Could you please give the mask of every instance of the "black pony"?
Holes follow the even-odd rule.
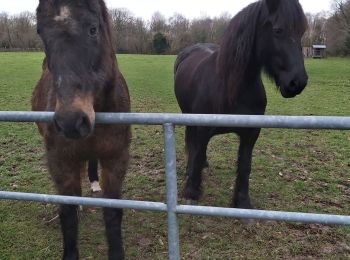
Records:
[[[261,76],[262,68],[274,80],[283,97],[288,98],[294,97],[301,93],[307,84],[308,78],[305,70],[301,45],[301,39],[307,27],[306,18],[298,0],[261,0],[246,7],[232,19],[219,46],[212,44],[198,44],[187,48],[178,55],[175,65],[175,91],[177,99],[183,113],[214,114],[238,114],[263,115],[267,104],[266,95]],[[232,206],[240,208],[252,208],[249,195],[249,177],[251,170],[252,151],[261,129],[224,128],[214,127],[186,127],[186,148],[188,153],[187,178],[184,194],[186,200],[198,200],[201,192],[201,171],[207,165],[206,158],[206,151],[209,140],[215,135],[234,132],[240,137],[240,144],[238,154],[237,176]]]

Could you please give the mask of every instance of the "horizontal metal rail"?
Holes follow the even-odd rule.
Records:
[[[289,222],[309,223],[313,223],[331,225],[350,225],[350,216],[323,214],[304,213],[294,212],[273,211],[259,210],[252,210],[244,209],[211,207],[201,206],[179,205],[177,208],[177,213],[184,214],[199,215],[208,216],[227,217],[243,219],[250,219],[271,220]]]
[[[231,217],[241,219],[251,219],[272,220],[305,223],[314,223],[332,225],[350,225],[350,216],[323,214],[302,213],[294,212],[271,211],[263,210],[254,210],[231,208],[212,207],[204,206],[176,205],[175,213],[182,214],[199,215],[210,216]],[[118,200],[82,197],[76,197],[53,195],[0,191],[0,199],[5,200],[32,201],[53,204],[59,204],[78,205],[96,207],[125,208],[130,209],[163,212],[167,212],[168,210],[166,204],[158,202],[137,201],[129,200]]]
[[[161,114],[157,113],[96,113],[96,123],[103,124],[133,124],[156,125],[163,125],[167,123],[171,123],[175,125],[204,126],[229,127],[238,127],[249,128],[253,127],[260,128],[279,128],[302,129],[327,129],[350,130],[350,117],[307,116],[297,116],[241,115],[228,115],[178,114],[166,113]],[[0,112],[0,122],[52,122],[53,116],[53,112]]]
[[[27,193],[15,192],[10,192],[0,191],[0,199],[5,200],[31,201],[37,202],[41,202],[51,204],[59,204],[76,205],[96,207],[121,208],[152,211],[158,211],[167,212],[167,206],[165,203],[155,202],[138,201],[130,200],[119,200],[100,198],[75,197],[71,196],[50,195],[44,194]]]

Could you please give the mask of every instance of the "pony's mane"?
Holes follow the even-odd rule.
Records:
[[[256,27],[261,10],[262,2],[259,1],[249,5],[237,14],[230,22],[225,32],[220,45],[220,50],[218,56],[218,70],[220,75],[224,80],[229,92],[230,96],[235,96],[236,89],[235,86],[239,84],[242,79],[243,81],[243,76],[247,68],[251,58],[255,37]]]
[[[230,22],[221,41],[217,62],[217,66],[220,77],[224,80],[225,84],[228,88],[229,96],[234,97],[238,87],[243,80],[254,52],[254,46],[256,35],[256,31],[260,23],[264,23],[266,21],[268,14],[268,9],[266,0],[262,0],[251,4],[238,13]],[[276,17],[281,19],[284,23],[284,27],[294,33],[298,34],[302,34],[305,30],[307,26],[307,22],[303,11],[298,0],[280,0],[279,6],[276,10]]]

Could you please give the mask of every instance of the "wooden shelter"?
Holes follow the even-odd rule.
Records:
[[[313,45],[312,48],[313,52],[312,50],[312,57],[315,58],[325,58],[326,54],[326,45]]]

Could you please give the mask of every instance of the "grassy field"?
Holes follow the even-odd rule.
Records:
[[[319,213],[350,214],[350,133],[345,131],[274,130],[264,129],[254,151],[251,185],[251,195],[254,205],[260,209],[296,211]],[[252,225],[245,225],[237,219],[179,216],[182,259],[269,259],[273,258],[294,259],[350,259],[350,227],[308,225],[259,221]],[[61,236],[58,220],[54,219],[57,213],[57,206],[37,203],[0,201],[0,259],[59,259],[61,255]],[[270,82],[266,82],[269,104],[266,114],[301,115],[321,115],[350,116],[350,60],[346,59],[306,60],[311,83],[301,96],[290,100],[283,99]],[[34,124],[0,123],[0,190],[55,194],[45,166],[44,151],[41,139]],[[179,112],[173,92],[172,71],[175,56],[149,56],[119,55],[120,67],[128,82],[132,99],[133,112]],[[162,128],[155,126],[133,126],[130,168],[124,186],[124,198],[141,200],[164,201],[165,182],[164,178]],[[0,53],[0,110],[29,110],[32,89],[40,75],[43,53]],[[127,259],[167,259],[166,215],[162,214],[125,210],[123,229]],[[208,153],[210,168],[204,179],[204,192],[200,205],[228,206],[231,198],[238,142],[236,137],[232,134],[213,138],[209,146]],[[106,259],[106,245],[100,208],[85,208],[80,217],[80,249],[82,259]],[[178,179],[180,197],[184,181],[185,162],[184,153],[184,127],[177,127]],[[84,180],[84,195],[89,197],[88,182]]]

